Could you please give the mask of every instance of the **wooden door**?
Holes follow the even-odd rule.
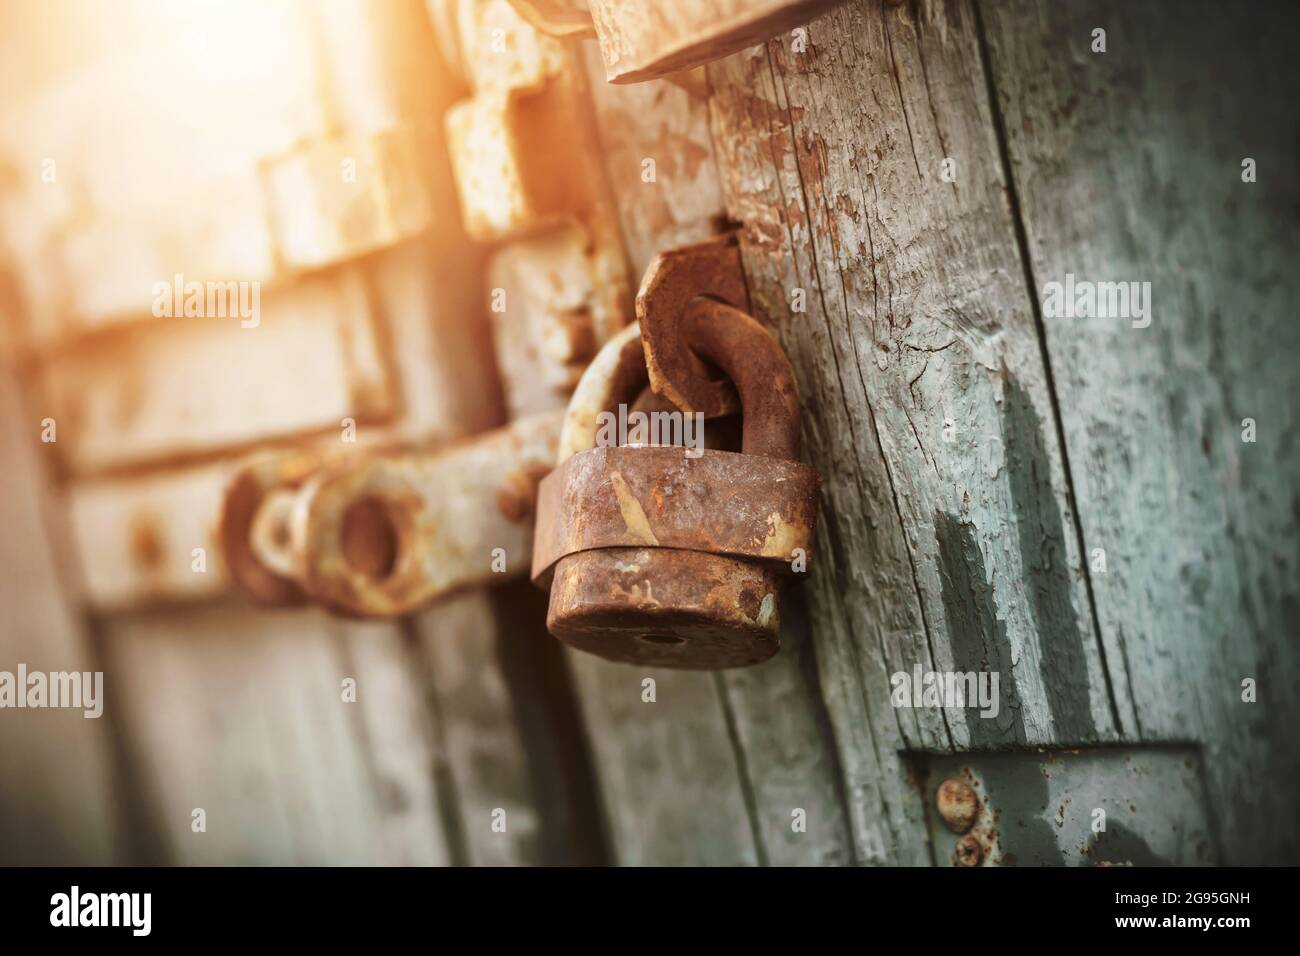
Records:
[[[20,364],[5,378],[6,518],[0,660],[106,672],[106,719],[0,714],[0,841],[17,861],[739,864],[756,865],[1295,863],[1300,839],[1285,801],[1300,772],[1287,732],[1296,719],[1297,510],[1295,232],[1297,122],[1290,5],[946,0],[854,1],[683,76],[611,85],[594,40],[555,40],[529,26],[506,2],[353,3],[277,25],[283,36],[312,36],[276,107],[305,126],[288,134],[272,122],[249,158],[281,205],[256,206],[240,170],[188,176],[185,195],[214,196],[264,226],[266,260],[218,259],[218,241],[106,256],[157,223],[132,203],[96,206],[97,167],[61,161],[86,126],[50,131],[53,104],[80,91],[59,59],[11,58],[6,82],[49,73],[31,110],[6,112],[4,225]],[[736,228],[754,311],[791,355],[802,396],[805,456],[824,476],[813,574],[783,601],[783,651],[759,667],[710,673],[625,666],[561,648],[543,632],[545,597],[524,582],[463,591],[395,623],[345,621],[314,610],[261,610],[190,566],[216,486],[244,452],[330,436],[344,416],[426,448],[564,403],[524,331],[539,324],[528,269],[572,255],[570,190],[475,216],[465,141],[442,136],[444,112],[483,118],[521,89],[544,111],[537,78],[563,75],[591,111],[556,168],[581,168],[589,181],[581,222],[608,256],[580,290],[587,315],[617,314],[656,252]],[[138,260],[142,272],[251,269],[291,332],[218,342],[212,329],[123,312],[124,277]],[[392,164],[367,200],[334,201],[333,171],[353,155],[412,156],[408,176],[428,202],[394,202],[403,173]],[[950,830],[936,794],[950,778],[970,784],[979,806],[969,834]],[[155,197],[112,138],[122,182]],[[966,675],[990,697],[943,698]],[[365,146],[410,132],[408,153]],[[59,422],[58,443],[39,441],[47,415]],[[62,178],[42,183],[43,159],[54,157]]]

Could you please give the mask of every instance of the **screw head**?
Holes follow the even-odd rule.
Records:
[[[967,834],[958,840],[954,850],[953,859],[953,865],[961,867],[975,867],[981,863],[983,855],[983,846],[973,834]]]
[[[936,800],[938,811],[946,826],[955,833],[962,834],[970,830],[978,816],[980,808],[979,799],[973,788],[966,781],[956,778],[949,778],[939,786]]]

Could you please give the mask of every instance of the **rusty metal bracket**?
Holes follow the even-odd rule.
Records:
[[[537,23],[562,14],[566,6],[561,0],[518,5],[519,11],[502,0],[435,0],[434,7],[445,15],[444,39],[461,65],[473,94],[450,109],[445,117],[449,152],[466,232],[474,239],[496,245],[488,264],[495,346],[512,415],[561,407],[595,351],[630,321],[632,284],[614,194],[607,178],[587,80],[577,45],[536,29]],[[510,38],[504,49],[482,49],[493,35]]]
[[[239,474],[227,495],[222,534],[225,555],[237,581],[257,599],[274,603],[315,602],[344,615],[385,618],[408,613],[455,589],[525,574],[531,547],[537,483],[554,463],[561,415],[549,412],[435,451],[386,452],[318,465],[305,476],[309,463],[268,463]]]
[[[910,776],[927,796],[925,820],[936,864],[961,867],[1020,866],[1204,866],[1219,863],[1221,852],[1214,834],[1203,774],[1203,755],[1188,745],[1128,745],[1123,747],[1044,749],[1017,752],[909,753]],[[1096,827],[1098,814],[1112,815],[1110,826]],[[1162,807],[1159,813],[1139,812],[1155,805]]]
[[[268,454],[241,469],[227,487],[222,503],[219,524],[222,549],[226,564],[234,581],[259,602],[274,605],[293,605],[305,603],[307,598],[294,574],[292,564],[281,559],[288,544],[288,513],[297,492],[305,481],[322,465],[322,455],[311,452],[292,452],[281,454]]]

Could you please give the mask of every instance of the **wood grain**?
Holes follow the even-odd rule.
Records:
[[[1124,319],[1043,318],[1086,547],[1106,550],[1107,571],[1090,576],[1108,659],[1120,662],[1133,699],[1124,727],[1134,739],[1199,741],[1225,863],[1293,862],[1300,856],[1300,832],[1288,798],[1300,775],[1300,757],[1289,735],[1300,715],[1298,687],[1300,445],[1295,441],[1299,335],[1292,274],[1300,252],[1296,228],[1297,79],[1294,42],[1299,24],[1294,5],[1148,4],[1001,2],[982,6],[1034,288],[1074,273],[1081,280],[1151,282],[1151,323],[1143,329]],[[1107,52],[1091,52],[1092,30],[1107,29]],[[1257,160],[1258,182],[1242,182],[1244,157]],[[1243,418],[1257,421],[1257,442],[1242,442]],[[1242,680],[1258,682],[1258,702],[1244,703]]]
[[[819,547],[810,598],[820,677],[846,780],[858,860],[917,863],[929,860],[919,794],[910,783],[901,750],[1020,746],[1113,739],[1117,730],[1102,654],[1094,635],[1052,408],[999,157],[973,13],[964,3],[924,3],[896,9],[858,2],[810,23],[804,45],[792,34],[710,66],[714,138],[729,214],[743,226],[742,244],[752,299],[792,357],[803,397],[806,453],[825,477]],[[903,709],[890,706],[890,675],[914,669],[999,672],[1002,702],[997,717],[982,720],[973,709]],[[944,159],[955,161],[956,181],[943,179]]]
[[[1300,576],[1295,303],[1297,82],[1287,41],[1299,24],[1291,7],[1027,0],[861,0],[707,67],[707,93],[660,82],[593,91],[601,141],[629,258],[638,272],[660,248],[738,222],[754,309],[789,351],[801,389],[806,455],[826,478],[812,579],[783,602],[783,653],[763,666],[718,674],[653,671],[566,652],[541,630],[543,596],[524,583],[460,593],[402,624],[341,622],[314,612],[260,612],[228,601],[100,618],[92,653],[41,525],[42,475],[30,447],[38,426],[14,413],[13,380],[0,376],[5,444],[16,464],[7,477],[3,653],[108,672],[105,721],[0,719],[0,848],[6,861],[253,863],[945,864],[931,842],[923,755],[992,752],[1043,783],[1030,753],[1086,746],[1198,750],[1211,820],[1224,863],[1295,862],[1300,831],[1286,800],[1300,777],[1300,754],[1287,736],[1300,715]],[[403,439],[434,442],[487,426],[500,412],[482,371],[482,328],[454,320],[482,298],[476,259],[461,238],[438,234],[355,264],[354,313],[380,325],[365,361]],[[368,14],[355,0],[320,40],[374,82],[328,96],[347,130],[380,130],[411,114],[381,62],[399,13],[353,45],[347,25]],[[1042,285],[1071,275],[1096,281],[1150,281],[1152,325],[1044,315]],[[1000,709],[894,707],[890,677],[916,669],[997,673]],[[85,470],[170,455],[194,430],[176,417],[84,447]],[[173,354],[159,323],[108,344],[124,363]],[[999,794],[1037,826],[1036,790],[1011,773]],[[67,395],[96,385],[73,352],[62,355]],[[318,402],[281,430],[296,434],[323,411]],[[258,439],[217,430],[209,450]],[[1107,29],[1108,52],[1089,50],[1094,28]],[[1241,182],[1244,157],[1257,160],[1258,182]],[[192,808],[207,810],[207,833],[191,830]],[[642,159],[656,158],[658,182],[641,179]],[[321,387],[336,392],[349,378],[336,368]],[[341,699],[343,678],[357,680],[357,702]],[[1242,701],[1242,680],[1257,681],[1257,702]],[[1257,441],[1242,442],[1242,419],[1256,421]],[[212,422],[241,422],[212,403]]]
[[[269,612],[225,606],[113,617],[100,623],[107,682],[120,713],[144,817],[156,829],[164,861],[185,864],[435,864],[449,861],[433,784],[431,739],[399,630],[391,624],[345,624],[308,611]],[[206,811],[206,832],[194,832],[191,815],[196,807]],[[356,681],[355,703],[343,699],[343,680]]]
[[[124,859],[109,718],[86,719],[80,710],[20,710],[0,709],[0,865],[106,865]],[[0,669],[14,674],[21,662],[31,671],[96,671],[101,669],[84,624],[69,596],[70,563],[49,532],[55,518],[51,485],[53,445],[39,443],[40,421],[28,414],[19,380],[10,368],[0,368],[0,453],[5,464],[0,482],[0,521],[5,529],[0,547]]]
[[[459,842],[461,862],[478,865],[552,865],[606,863],[603,832],[580,726],[557,643],[544,631],[545,597],[524,580],[498,588],[474,588],[449,597],[413,618],[413,632],[436,721],[454,806],[448,809],[449,823]]]
[[[259,442],[329,430],[338,435],[344,417],[363,425],[391,418],[400,408],[396,389],[380,343],[378,323],[369,302],[362,270],[349,266],[289,285],[263,298],[252,286],[243,290],[248,317],[164,317],[104,340],[90,340],[54,356],[42,367],[42,413],[57,420],[60,452],[70,472],[80,475],[238,450]],[[252,310],[255,291],[260,299],[257,315]]]
[[[791,612],[783,629],[784,653],[760,667],[717,675],[625,667],[572,651],[569,656],[592,745],[615,860],[629,865],[850,863],[852,854],[829,728],[819,695],[806,622]],[[707,100],[667,81],[655,80],[632,86],[609,86],[593,76],[593,97],[606,166],[634,274],[640,276],[659,251],[714,234],[723,223],[722,196],[710,138]],[[593,44],[587,44],[586,61],[593,75],[601,70]],[[656,681],[654,703],[642,700],[644,678]],[[643,178],[645,159],[654,160],[654,178]],[[804,810],[804,828],[795,830],[793,812]]]

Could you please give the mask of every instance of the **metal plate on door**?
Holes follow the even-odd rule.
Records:
[[[1199,755],[1192,747],[1147,748],[1083,749],[990,754],[916,755],[926,798],[927,823],[935,860],[940,865],[1060,865],[1083,866],[1209,865],[1219,860],[1207,806]]]

